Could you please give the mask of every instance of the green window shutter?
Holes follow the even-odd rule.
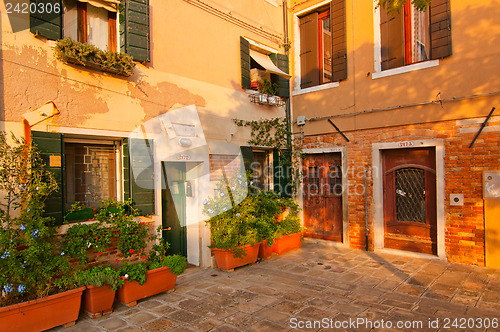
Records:
[[[64,147],[63,142],[64,138],[63,134],[33,131],[31,134],[33,142],[40,154],[46,167],[53,175],[59,187],[57,191],[55,191],[49,195],[45,201],[45,209],[44,216],[51,217],[53,218],[53,226],[62,225],[64,220],[65,193],[64,178]],[[52,166],[50,161],[52,156]]]
[[[332,34],[332,81],[336,82],[344,80],[347,78],[347,63],[346,46],[345,23],[345,0],[333,0],[330,5],[330,18]]]
[[[290,187],[291,183],[291,154],[289,150],[283,150],[273,149],[273,173],[274,191],[280,194],[281,197],[285,197],[287,198],[291,197],[292,191]]]
[[[155,213],[154,198],[154,146],[152,140],[136,139],[129,139],[124,146],[124,198],[131,197],[134,204],[134,207],[138,209],[140,215],[151,215]]]
[[[60,13],[56,13],[53,11],[49,14],[45,12],[41,13],[37,11],[33,11],[30,15],[30,31],[35,34],[49,39],[55,40],[62,39],[63,35],[62,30],[63,26],[62,22],[63,8],[61,0],[30,0],[30,9],[32,4],[38,5],[38,3],[43,4],[45,9],[47,4],[52,4],[52,8],[54,8],[54,5],[58,5],[60,9]]]
[[[242,146],[240,147],[244,163],[245,169],[247,171],[251,171],[251,165],[253,162],[253,154],[252,147],[246,146]]]
[[[276,66],[281,70],[289,74],[289,63],[288,56],[283,54],[271,54],[269,57]],[[283,77],[278,75],[272,74],[272,77],[280,83],[279,91],[278,92],[278,96],[286,98],[290,97],[289,96],[289,80]]]
[[[451,25],[451,16],[449,0],[432,0],[430,7],[430,15],[431,47],[431,53],[430,55],[431,59],[439,59],[452,55]]]
[[[250,46],[249,41],[242,37],[240,37],[240,43],[241,65],[241,80],[242,88],[245,89],[249,89],[251,88],[250,65],[251,67],[250,50]]]
[[[389,12],[388,9],[380,8],[380,13],[381,51],[381,69],[385,70],[404,66],[404,32],[402,28],[403,26],[403,17],[402,13],[393,12]]]
[[[121,0],[119,7],[120,39],[120,47],[122,52],[132,56],[134,60],[139,61],[146,62],[150,61],[149,19],[149,0]]]

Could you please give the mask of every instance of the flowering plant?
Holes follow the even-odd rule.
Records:
[[[136,253],[142,255],[145,251],[149,235],[148,230],[144,223],[137,220],[136,217],[138,215],[137,210],[133,208],[133,204],[131,200],[121,202],[114,200],[103,200],[97,214],[97,219],[102,223],[108,224],[116,231],[116,235],[118,238],[118,248],[126,259]]]
[[[60,253],[54,227],[48,226],[53,222],[51,218],[43,216],[44,208],[44,201],[48,195],[58,188],[55,180],[50,172],[45,169],[40,155],[32,146],[28,146],[22,141],[12,136],[12,145],[7,140],[6,134],[2,132],[0,136],[0,190],[3,194],[0,205],[0,306],[11,304],[46,296],[75,286],[74,280],[66,275],[71,275],[70,267],[67,257]]]

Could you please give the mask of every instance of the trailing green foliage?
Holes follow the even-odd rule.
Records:
[[[75,278],[76,282],[80,285],[87,285],[100,287],[101,286],[109,285],[110,289],[115,290],[124,284],[124,280],[120,278],[119,272],[113,268],[109,266],[105,267],[101,265],[83,271],[79,271],[75,274]]]
[[[290,184],[292,197],[296,197],[297,189],[301,182],[300,159],[302,155],[302,150],[300,146],[296,145],[292,145],[291,138],[291,132],[288,128],[286,117],[279,118],[264,119],[248,121],[237,119],[233,119],[234,123],[240,127],[249,127],[251,130],[251,137],[248,141],[248,145],[269,147],[280,150],[279,162],[286,181]]]
[[[114,73],[130,76],[133,72],[135,65],[132,57],[126,54],[110,51],[103,51],[91,44],[76,42],[69,37],[57,42],[55,49],[55,55],[58,60],[65,61],[72,60],[84,66],[90,62],[102,66],[104,70],[109,69]]]
[[[169,267],[171,272],[177,275],[183,274],[186,268],[186,257],[179,255],[171,255],[166,257],[165,258],[163,264],[164,266],[168,266]]]

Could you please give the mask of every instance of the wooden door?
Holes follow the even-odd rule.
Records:
[[[383,150],[384,191],[384,247],[430,254],[437,254],[437,225],[436,202],[436,161],[434,148],[421,148],[415,149]]]
[[[342,221],[342,182],[341,159],[340,153],[331,153],[329,154],[314,154],[305,156],[303,162],[304,188],[303,195],[305,236],[341,242],[343,230]]]

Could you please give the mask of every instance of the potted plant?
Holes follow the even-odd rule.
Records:
[[[29,146],[12,136],[12,147],[7,141],[5,133],[0,133],[0,190],[6,194],[0,211],[0,262],[0,327],[10,331],[40,331],[64,324],[69,325],[74,323],[78,317],[83,287],[78,288],[71,274],[76,268],[71,266],[67,257],[60,251],[54,227],[49,226],[53,220],[43,216],[45,198],[52,192],[57,189],[57,185],[50,172],[45,169],[40,156],[33,147]]]
[[[65,217],[65,221],[69,222],[72,221],[83,221],[90,220],[93,218],[94,212],[93,208],[87,208],[84,203],[77,201],[71,205],[71,207],[67,212]]]
[[[75,279],[78,284],[82,286],[86,286],[83,296],[83,307],[84,311],[90,318],[94,318],[111,313],[113,310],[113,304],[117,288],[124,284],[124,280],[120,278],[119,272],[110,266],[99,265],[86,270],[80,271],[75,274]]]
[[[110,51],[104,52],[92,44],[82,43],[75,41],[68,37],[57,42],[54,50],[56,58],[67,63],[75,64],[119,75],[126,76],[132,75],[135,65],[132,57],[126,54]]]
[[[292,201],[289,206],[290,210],[287,216],[281,221],[277,223],[277,228],[274,235],[275,239],[273,246],[272,247],[274,253],[280,254],[287,251],[296,249],[300,247],[302,240],[302,234],[303,228],[302,228],[300,219],[298,215],[298,206]]]
[[[259,239],[256,226],[258,219],[255,213],[255,196],[251,195],[247,195],[249,182],[241,175],[228,179],[224,177],[217,183],[217,194],[205,200],[204,203],[203,213],[211,217],[205,222],[210,225],[211,237],[211,243],[210,247],[214,253],[217,265],[220,269],[227,270],[231,270],[237,267],[253,263],[257,260],[259,245]]]
[[[138,300],[163,292],[171,290],[175,287],[177,276],[183,273],[186,267],[186,260],[185,256],[175,255],[166,256],[166,251],[169,246],[168,242],[156,235],[151,237],[151,241],[157,241],[153,246],[148,256],[141,255],[141,258],[147,260],[134,263],[124,262],[119,271],[124,281],[123,286],[118,289],[117,294],[118,300],[128,306],[136,305]],[[157,229],[157,234],[161,234],[161,227]]]
[[[271,81],[267,79],[263,79],[259,81],[258,82],[258,90],[260,94],[259,99],[261,103],[267,103],[271,105],[274,105],[278,103],[279,97],[276,96],[280,86],[280,82],[271,83]]]

